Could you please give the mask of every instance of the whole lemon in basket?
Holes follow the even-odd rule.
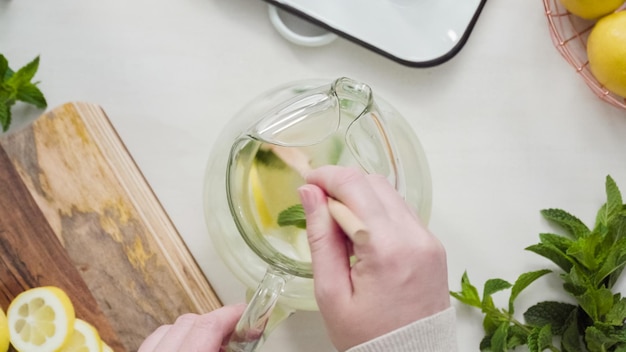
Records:
[[[626,11],[621,11],[606,16],[599,20],[593,28],[588,38],[587,47],[587,52],[590,70],[598,81],[608,90],[622,97],[626,97]]]
[[[624,4],[625,0],[560,0],[561,4],[571,13],[582,18],[591,20],[596,19],[615,11],[622,5]]]

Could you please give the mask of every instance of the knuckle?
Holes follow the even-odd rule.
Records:
[[[187,313],[182,315],[181,315],[176,319],[175,324],[175,325],[180,326],[193,326],[195,322],[198,317],[198,315],[193,313]]]

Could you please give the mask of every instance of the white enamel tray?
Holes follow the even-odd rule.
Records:
[[[269,3],[318,25],[400,63],[416,67],[426,67],[440,64],[450,59],[460,50],[467,40],[477,20],[486,0],[265,0]]]

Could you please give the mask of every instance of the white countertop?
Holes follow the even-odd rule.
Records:
[[[539,233],[553,230],[539,215],[540,208],[562,207],[590,224],[604,199],[604,177],[610,173],[626,195],[626,110],[620,110],[598,99],[552,46],[541,1],[488,1],[467,44],[453,59],[437,67],[422,69],[405,67],[341,38],[322,48],[297,47],[283,39],[270,25],[265,2],[254,0],[144,0],[74,1],[0,0],[0,50],[15,68],[41,54],[40,70],[36,76],[51,108],[73,100],[100,103],[224,303],[242,302],[245,290],[218,259],[205,229],[201,197],[206,162],[214,140],[230,117],[243,105],[260,93],[279,84],[305,78],[333,78],[344,75],[369,84],[406,117],[418,135],[429,159],[434,187],[431,227],[448,249],[450,288],[458,291],[461,274],[467,269],[473,282],[481,287],[486,278],[497,277],[512,281],[522,272],[551,266],[548,261],[522,248],[537,242]],[[332,351],[318,313],[298,312],[276,330],[267,343],[264,351]],[[454,303],[458,308],[459,345],[462,351],[476,350],[482,335],[480,314]],[[539,281],[521,296],[518,311],[544,297],[541,292],[555,277]]]

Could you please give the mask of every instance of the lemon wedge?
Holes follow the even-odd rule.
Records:
[[[10,342],[9,335],[9,331],[7,319],[5,314],[3,310],[0,307],[0,352],[4,352],[8,351],[9,346]]]
[[[252,196],[257,212],[262,229],[274,228],[278,227],[277,220],[279,213],[290,206],[301,203],[296,189],[305,182],[297,172],[287,166],[279,167],[264,164],[259,162],[254,162],[250,169],[249,179]]]
[[[66,344],[61,348],[59,352],[101,352],[103,347],[101,339],[97,330],[90,324],[83,320],[77,318],[75,319],[73,332]]]
[[[8,307],[7,314],[10,342],[16,350],[24,352],[55,351],[65,344],[73,330],[75,315],[74,307],[66,293],[57,287],[45,286],[27,290],[16,296]]]

